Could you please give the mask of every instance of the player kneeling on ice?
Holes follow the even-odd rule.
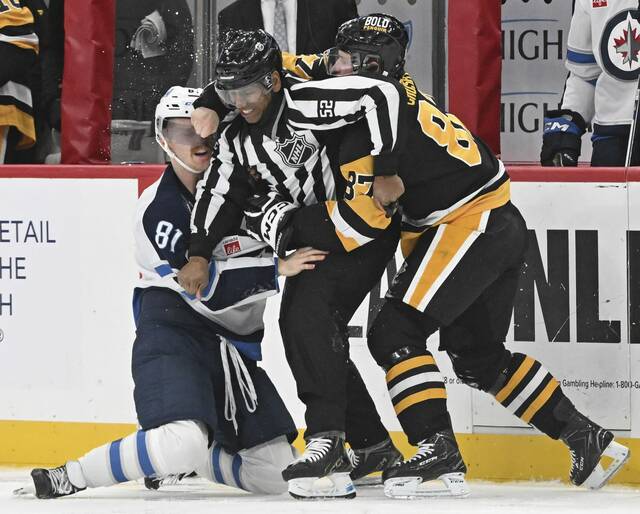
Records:
[[[31,473],[33,481],[15,494],[34,494],[40,498],[54,498],[69,495],[90,487],[107,486],[144,477],[157,479],[194,471],[212,481],[258,493],[282,493],[288,489],[280,474],[294,456],[290,443],[297,434],[292,418],[264,370],[258,367],[266,298],[278,292],[277,275],[292,276],[314,267],[314,263],[323,259],[325,253],[306,248],[278,261],[264,244],[242,235],[229,235],[216,247],[210,267],[210,282],[197,297],[186,294],[175,279],[176,270],[185,265],[196,183],[210,164],[212,141],[200,138],[193,130],[189,119],[200,90],[172,87],[156,107],[156,138],[171,160],[161,178],[144,192],[139,200],[135,228],[136,256],[141,277],[134,293],[134,313],[137,329],[132,358],[135,406],[141,430],[93,450],[77,460],[53,469],[34,469]]]

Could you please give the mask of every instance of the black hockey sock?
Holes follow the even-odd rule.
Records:
[[[446,429],[451,429],[451,423],[446,404],[446,391],[443,378],[431,353],[427,351],[407,347],[399,350],[392,355],[391,364],[386,373],[387,386],[398,419],[411,444],[415,445],[419,441],[430,437],[437,432]]]
[[[524,421],[531,424],[544,433],[557,440],[566,424],[566,420],[557,418],[554,411],[557,404],[566,397],[562,391],[559,383],[540,362],[529,356],[519,353],[513,353],[507,367],[502,370],[496,382],[489,392],[494,395],[498,402]]]

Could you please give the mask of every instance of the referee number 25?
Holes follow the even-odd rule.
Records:
[[[424,134],[434,141],[440,146],[446,148],[447,152],[453,157],[465,163],[471,167],[481,164],[481,155],[473,136],[459,119],[454,115],[441,112],[436,106],[425,100],[419,100],[418,120]]]

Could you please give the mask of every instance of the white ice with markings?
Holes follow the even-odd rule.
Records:
[[[141,483],[134,482],[113,487],[88,490],[69,497],[53,500],[42,500],[12,496],[12,491],[23,484],[28,477],[28,470],[0,470],[0,514],[154,514],[269,513],[283,514],[296,512],[381,514],[418,512],[432,514],[448,513],[535,514],[582,514],[586,513],[640,513],[640,488],[608,486],[599,491],[589,491],[554,482],[534,483],[525,482],[504,484],[470,481],[471,495],[466,499],[437,498],[414,500],[392,500],[384,497],[381,487],[364,487],[359,489],[357,498],[352,500],[305,502],[297,501],[285,495],[275,496],[256,496],[199,479],[189,479],[182,484],[167,487],[159,491],[147,491]]]

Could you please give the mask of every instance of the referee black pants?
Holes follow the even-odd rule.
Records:
[[[388,436],[373,402],[360,375],[349,356],[348,324],[355,311],[380,278],[387,264],[393,257],[398,243],[399,231],[398,223],[394,222],[379,238],[349,253],[331,253],[312,271],[308,271],[286,280],[280,311],[280,327],[287,359],[297,384],[298,397],[306,406],[307,435],[330,431],[346,432],[348,442],[355,448],[362,448],[381,441]]]

